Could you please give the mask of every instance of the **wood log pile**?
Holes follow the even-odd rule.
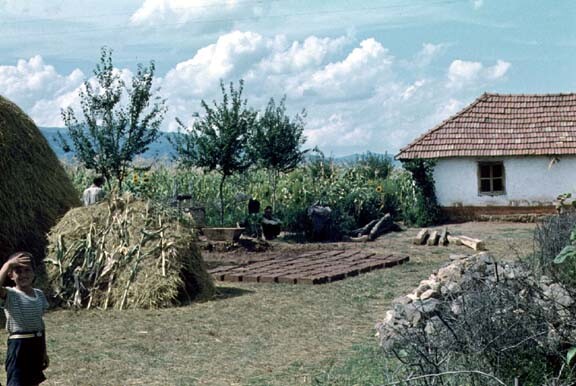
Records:
[[[454,235],[450,234],[447,228],[431,230],[425,227],[424,229],[420,230],[413,240],[414,245],[442,246],[446,246],[450,244],[457,245],[463,245],[477,251],[482,251],[486,250],[485,244],[482,240],[462,235]]]
[[[349,241],[362,242],[369,241],[373,241],[380,236],[385,233],[392,231],[396,231],[400,230],[400,226],[394,222],[391,215],[388,213],[381,218],[373,220],[364,226],[360,228],[354,230],[350,232],[351,236]]]

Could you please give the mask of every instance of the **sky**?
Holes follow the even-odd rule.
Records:
[[[177,130],[176,118],[189,123],[194,114],[202,112],[201,101],[221,101],[220,81],[227,83],[244,80],[244,96],[252,108],[262,110],[269,99],[285,97],[290,116],[306,110],[305,148],[317,147],[327,155],[335,157],[368,152],[395,154],[413,140],[470,104],[484,92],[511,94],[576,93],[576,2],[571,0],[261,0],[0,0],[0,94],[16,103],[41,127],[62,127],[61,109],[71,106],[79,113],[79,92],[85,81],[93,81],[93,72],[104,46],[111,48],[114,66],[128,80],[140,64],[155,63],[158,94],[165,98],[169,109],[161,129],[167,131]]]

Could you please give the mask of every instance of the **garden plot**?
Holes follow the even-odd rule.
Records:
[[[359,250],[318,250],[320,251],[305,252],[289,258],[283,258],[281,254],[265,260],[241,265],[224,265],[208,270],[216,280],[231,282],[285,283],[292,284],[321,284],[343,279],[370,271],[394,266],[408,261],[410,257],[406,256],[387,254],[381,254]]]

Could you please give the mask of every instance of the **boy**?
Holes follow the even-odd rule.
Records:
[[[102,187],[105,181],[104,177],[98,176],[93,179],[92,185],[84,190],[82,199],[85,206],[91,205],[96,203],[102,200],[105,196],[105,192]]]
[[[43,315],[48,306],[47,300],[42,291],[33,287],[33,283],[35,276],[33,259],[30,253],[24,252],[17,252],[9,257],[0,270],[0,302],[4,307],[6,318],[6,328],[9,334],[8,338],[6,360],[5,365],[7,373],[7,386],[38,385],[46,379],[43,373],[49,362],[46,350]],[[3,287],[7,277],[15,283],[15,287]]]

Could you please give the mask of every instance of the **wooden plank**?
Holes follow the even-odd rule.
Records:
[[[447,237],[449,243],[451,244],[458,245],[462,245],[462,242],[457,236],[449,235]]]
[[[482,251],[486,250],[485,245],[483,241],[479,239],[475,239],[470,237],[464,236],[458,236],[463,245],[467,246],[477,251]]]

